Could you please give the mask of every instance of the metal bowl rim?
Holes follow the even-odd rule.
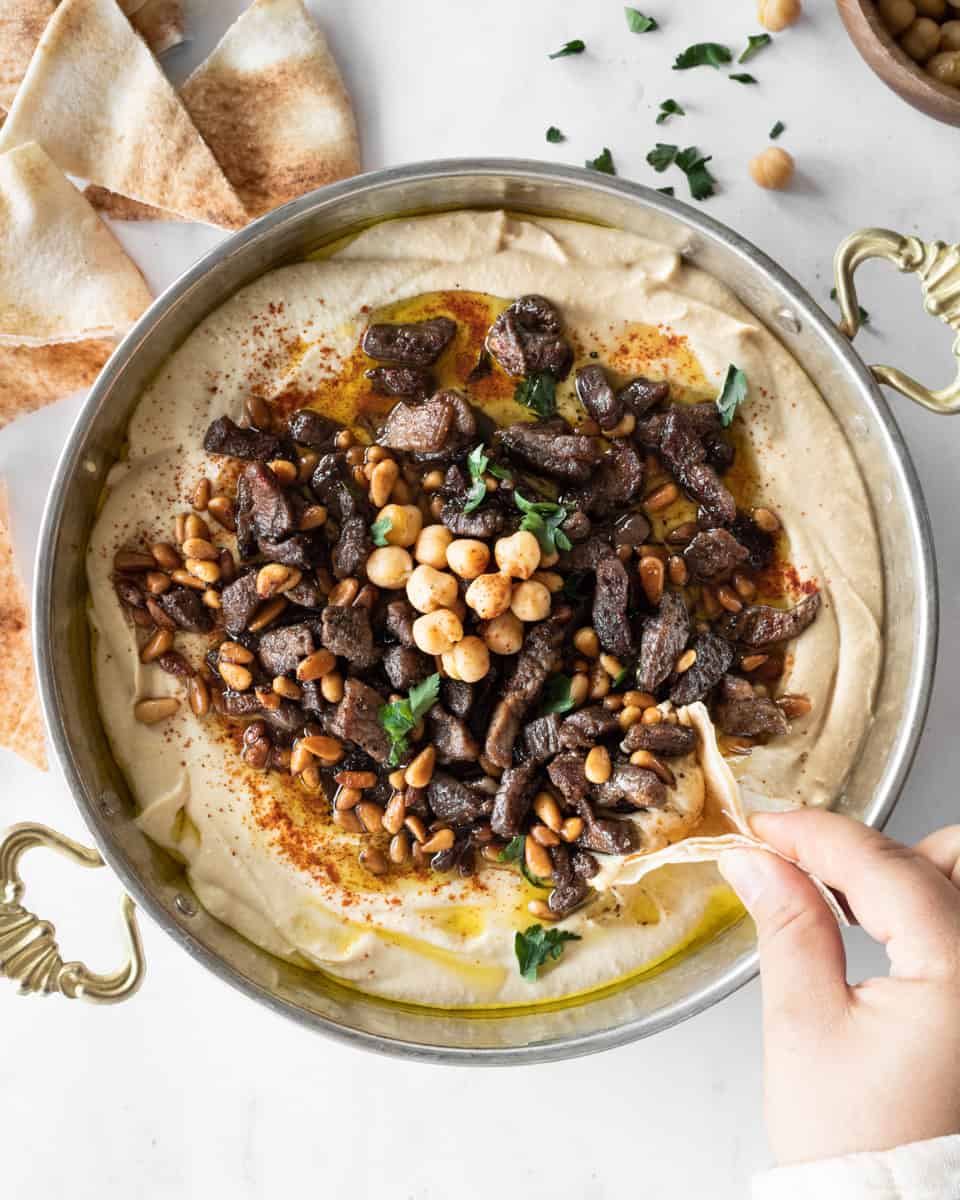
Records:
[[[442,181],[456,177],[489,176],[572,185],[612,195],[668,215],[724,247],[771,280],[858,382],[879,421],[910,498],[910,525],[918,544],[921,573],[914,581],[920,600],[914,684],[905,702],[909,728],[885,773],[890,781],[884,796],[873,802],[866,823],[883,828],[903,789],[921,737],[931,697],[938,639],[939,596],[930,517],[912,458],[888,406],[870,372],[836,325],[797,281],[765,253],[730,228],[686,204],[647,187],[585,169],[512,158],[458,158],[423,161],[368,173],[313,191],[263,216],[206,253],[158,296],[117,347],[84,402],[60,456],[44,509],[36,553],[33,604],[34,653],[42,710],[55,754],[73,797],[103,857],[142,910],[216,976],[277,1013],[338,1040],[384,1054],[422,1062],[464,1065],[499,1065],[557,1061],[612,1049],[668,1028],[702,1012],[750,982],[758,973],[758,953],[746,954],[714,982],[657,1013],[607,1030],[509,1048],[442,1047],[401,1040],[340,1026],[255,984],[180,925],[138,878],[121,854],[114,852],[100,825],[103,819],[74,760],[63,729],[57,673],[47,633],[52,617],[53,553],[70,483],[79,468],[87,424],[155,323],[197,283],[247,247],[312,209],[325,207],[350,196],[414,181]]]

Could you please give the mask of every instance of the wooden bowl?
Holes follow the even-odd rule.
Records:
[[[837,7],[852,41],[867,64],[892,90],[913,107],[942,122],[960,127],[960,89],[935,80],[904,52],[882,23],[873,0],[837,0]],[[956,16],[960,20],[960,8]]]

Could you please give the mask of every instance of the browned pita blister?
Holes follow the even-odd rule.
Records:
[[[83,193],[92,206],[104,215],[117,220],[137,221],[146,220],[157,220],[174,221],[182,219],[173,214],[118,194],[97,185],[88,184]]]
[[[48,769],[43,728],[32,659],[29,620],[25,588],[16,567],[9,527],[9,520],[5,485],[0,480],[0,686],[5,702],[0,722],[0,746],[9,749],[41,770]]]
[[[18,417],[46,406],[70,394],[90,387],[115,347],[115,342],[107,339],[91,339],[43,346],[0,346],[0,429]]]
[[[188,111],[251,215],[256,217],[312,189],[357,173],[360,169],[359,142],[352,104],[324,35],[314,23],[300,0],[256,0],[229,29],[219,44],[179,90]]]
[[[61,169],[109,190],[189,219],[229,228],[240,228],[249,220],[246,210],[146,45],[113,0],[62,0],[43,32],[0,134],[0,153],[30,141],[40,142]]]

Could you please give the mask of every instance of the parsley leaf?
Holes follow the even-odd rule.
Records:
[[[543,552],[549,554],[556,550],[571,550],[571,541],[560,527],[569,515],[567,510],[563,505],[548,501],[531,502],[526,499],[515,490],[514,495],[516,506],[525,514],[520,524],[520,529],[533,533],[537,538]]]
[[[565,140],[565,136],[559,128],[551,125],[546,132],[546,142],[554,144],[560,143]]]
[[[472,482],[467,494],[463,509],[463,513],[472,513],[486,498],[487,492],[484,475],[490,462],[484,452],[484,446],[482,442],[471,451],[466,460]]]
[[[748,38],[748,44],[737,60],[741,64],[746,62],[761,50],[773,42],[771,37],[767,32],[759,35],[750,35]]]
[[[701,66],[710,66],[718,70],[720,65],[732,62],[732,55],[728,48],[719,43],[697,43],[689,47],[678,56],[672,69],[677,70],[689,69]]]
[[[748,73],[733,73],[728,77],[732,80],[742,84],[757,84],[757,79],[752,75]]]
[[[570,693],[571,689],[571,679],[563,674],[556,674],[548,678],[544,686],[542,695],[541,714],[556,713],[560,714],[568,712],[575,706],[575,702]]]
[[[657,21],[653,18],[645,15],[635,8],[625,7],[624,11],[628,27],[631,32],[638,33],[644,33],[657,30],[659,27]]]
[[[379,547],[383,547],[389,545],[387,536],[392,529],[393,523],[390,517],[382,517],[373,523],[370,528],[372,539],[375,545]]]
[[[654,149],[647,154],[646,160],[657,172],[662,173],[676,160],[678,149],[676,145],[657,143]]]
[[[778,120],[771,129],[769,135],[770,139],[775,140],[784,132],[786,127],[782,121]]]
[[[746,374],[732,363],[728,367],[720,394],[717,398],[716,404],[720,417],[721,425],[725,428],[730,426],[738,406],[747,398],[748,390],[748,382]]]
[[[523,835],[517,835],[511,839],[498,856],[498,862],[512,862],[521,860],[524,852],[524,845],[525,839]]]
[[[545,419],[554,416],[556,409],[556,399],[555,395],[556,381],[553,375],[548,372],[534,372],[526,377],[517,384],[514,395],[515,402],[533,411],[540,417]]]
[[[604,146],[602,153],[592,160],[585,160],[585,167],[604,173],[612,175],[616,175],[616,171],[610,149]]]
[[[860,324],[865,325],[870,323],[870,313],[860,305],[858,305]],[[834,302],[838,302],[838,297],[836,288],[831,288],[830,297]]]
[[[388,766],[397,766],[408,747],[407,735],[415,728],[437,700],[439,692],[440,680],[439,674],[432,674],[420,684],[410,689],[407,699],[397,701],[381,706],[378,712],[379,721],[391,740],[391,749],[388,761]]]
[[[675,190],[673,186],[668,186],[664,187],[658,188],[655,190],[670,197],[674,197],[675,193]]]
[[[676,165],[686,174],[692,197],[697,200],[704,200],[713,195],[715,180],[705,165],[712,159],[702,156],[696,147],[688,147],[676,155]]]
[[[671,115],[683,116],[687,114],[681,105],[673,99],[668,99],[660,103],[660,110],[656,119],[657,125],[662,124],[668,120]]]
[[[580,39],[575,39],[565,43],[561,49],[549,55],[549,59],[553,59],[580,54],[584,52],[586,45],[584,41]]]
[[[539,969],[550,960],[558,960],[562,955],[565,942],[581,940],[580,936],[568,931],[554,928],[546,929],[541,924],[534,924],[522,932],[518,931],[515,936],[514,946],[521,976],[530,983],[536,982]]]

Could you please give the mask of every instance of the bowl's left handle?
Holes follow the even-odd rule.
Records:
[[[952,350],[958,362],[957,375],[952,384],[938,391],[931,390],[897,368],[873,364],[871,371],[877,380],[933,412],[944,414],[960,414],[960,245],[948,245],[940,241],[925,242],[913,236],[905,236],[889,230],[873,228],[853,233],[838,248],[834,262],[837,298],[842,312],[841,331],[852,339],[863,323],[853,276],[860,264],[870,259],[881,258],[892,263],[902,272],[913,272],[920,278],[925,310],[951,327],[959,335]]]
[[[83,846],[42,824],[22,823],[9,828],[0,841],[0,976],[17,981],[21,994],[56,993],[94,1003],[115,1003],[131,997],[141,985],[145,969],[143,950],[133,902],[128,895],[123,897],[122,910],[128,948],[127,962],[116,972],[109,974],[94,973],[80,962],[62,962],[53,925],[37,917],[22,906],[25,887],[18,870],[19,859],[28,850],[38,845],[59,852],[77,864],[86,867],[100,867],[105,864],[97,851]]]

